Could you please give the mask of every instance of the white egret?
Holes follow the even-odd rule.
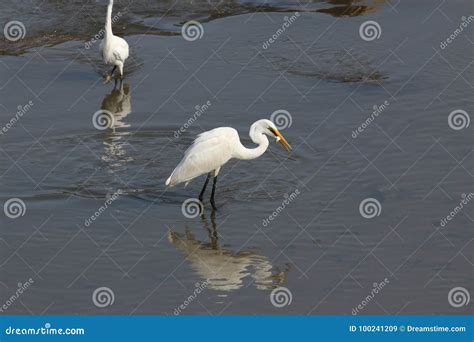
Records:
[[[125,61],[129,55],[129,46],[127,42],[122,38],[114,35],[112,31],[112,17],[113,0],[110,0],[107,8],[107,12],[105,30],[105,34],[104,38],[101,42],[100,47],[101,54],[105,63],[110,65],[114,65],[112,70],[110,74],[106,76],[106,81],[110,81],[112,79],[114,71],[118,66],[120,74],[120,77],[123,78],[123,68]]]
[[[207,177],[198,199],[202,202],[203,196],[211,176],[213,176],[213,185],[211,197],[211,206],[216,209],[214,197],[217,178],[221,167],[233,158],[243,160],[248,160],[260,157],[267,149],[269,145],[269,141],[266,135],[276,138],[276,141],[281,143],[286,150],[291,151],[291,146],[281,134],[273,122],[266,119],[262,119],[257,121],[251,125],[249,135],[252,141],[259,146],[255,148],[247,148],[242,145],[237,131],[230,127],[221,127],[200,134],[186,151],[184,157],[166,181],[166,185],[173,186],[183,182],[187,184],[193,179],[199,176],[207,173]]]

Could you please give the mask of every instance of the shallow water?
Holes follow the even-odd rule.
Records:
[[[437,4],[431,1],[402,1],[398,3],[345,1],[323,2],[247,2],[221,1],[213,7],[209,1],[187,2],[135,1],[116,27],[117,34],[125,34],[132,50],[122,86],[102,83],[105,70],[98,54],[98,43],[84,46],[100,28],[105,5],[101,1],[71,2],[62,8],[49,1],[24,13],[25,2],[1,3],[2,20],[18,19],[28,23],[26,38],[16,43],[2,41],[0,104],[0,124],[5,127],[20,107],[32,102],[31,108],[0,137],[0,203],[19,197],[25,204],[24,216],[14,219],[1,215],[0,298],[6,300],[14,294],[19,284],[33,278],[34,284],[4,312],[11,314],[173,314],[200,285],[206,288],[182,310],[182,314],[349,314],[372,292],[374,283],[388,282],[359,314],[456,314],[472,312],[472,305],[455,308],[448,303],[448,292],[459,285],[472,293],[472,243],[473,207],[471,202],[444,227],[439,224],[473,188],[473,125],[456,131],[447,124],[450,112],[462,108],[472,117],[472,25],[444,49],[439,46],[473,10],[469,1]],[[273,142],[265,155],[254,161],[232,161],[221,170],[217,190],[217,212],[212,214],[206,198],[204,217],[186,218],[181,211],[183,201],[197,196],[204,181],[202,177],[187,185],[168,189],[163,184],[197,133],[220,126],[236,127],[245,145],[252,146],[247,134],[251,122],[267,117],[280,108],[291,113],[292,125],[281,131],[294,148],[290,156]],[[204,28],[203,38],[192,43],[179,36],[182,21],[200,19]],[[379,40],[363,41],[359,35],[359,26],[366,20],[377,20],[382,30]],[[100,309],[91,301],[94,290],[103,286],[113,289],[114,304]],[[280,309],[271,304],[270,292],[281,285],[292,293],[292,303]],[[112,128],[97,130],[92,123],[95,112],[105,109],[115,114]],[[359,211],[360,202],[373,197],[381,204],[380,215],[368,220]],[[263,45],[296,9],[301,14],[277,40],[264,49]],[[386,100],[385,109],[355,137],[353,132]],[[175,133],[207,103],[207,107],[182,135]],[[112,204],[92,222],[86,221],[112,197]],[[292,199],[283,210],[278,209],[289,195]],[[117,11],[127,6],[127,1],[117,3]],[[52,13],[44,21],[40,11]],[[278,210],[273,221],[264,220]]]

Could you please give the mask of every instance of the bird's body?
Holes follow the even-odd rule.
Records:
[[[107,12],[105,30],[105,34],[104,38],[101,42],[100,47],[101,54],[104,62],[109,65],[114,65],[111,75],[117,66],[119,68],[120,76],[123,77],[123,67],[125,62],[129,55],[129,46],[127,42],[122,38],[114,35],[112,31],[112,19],[111,19],[113,4],[113,0],[110,0],[107,8]],[[112,75],[108,76],[111,77]]]
[[[186,151],[182,160],[167,180],[166,185],[173,186],[183,182],[188,182],[201,175],[216,171],[214,175],[217,176],[220,167],[227,163],[234,155],[234,146],[241,145],[238,133],[236,130],[230,127],[220,127],[200,134],[190,147]]]
[[[166,185],[173,186],[185,182],[186,184],[195,178],[205,174],[209,174],[200,196],[201,201],[208,182],[211,175],[214,176],[213,194],[211,198],[211,202],[214,208],[214,194],[216,178],[222,166],[226,164],[230,159],[248,160],[257,158],[263,154],[267,149],[269,145],[269,141],[267,135],[276,137],[277,141],[279,141],[289,150],[290,146],[279,132],[273,123],[269,120],[264,119],[256,121],[251,127],[249,135],[253,142],[259,145],[255,148],[247,148],[242,145],[237,131],[230,127],[220,127],[200,134],[186,151],[184,157],[166,181]]]

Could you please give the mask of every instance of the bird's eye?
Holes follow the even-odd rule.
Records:
[[[269,127],[268,130],[273,134],[276,136],[277,135],[275,129],[271,127]]]

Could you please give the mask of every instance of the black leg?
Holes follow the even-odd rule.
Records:
[[[213,184],[211,196],[211,200],[210,201],[213,209],[216,210],[217,210],[215,203],[215,192],[217,180],[217,176],[216,175],[213,179]]]
[[[114,72],[115,71],[117,66],[115,64],[114,67],[113,67],[111,72],[110,75],[113,76]]]
[[[211,173],[208,173],[206,180],[202,189],[199,196],[199,200],[202,202],[203,201],[203,197],[207,186],[210,179]]]

